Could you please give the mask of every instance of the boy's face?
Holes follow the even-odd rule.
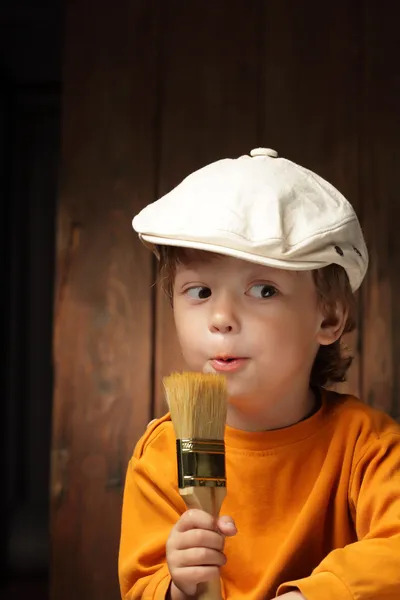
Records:
[[[301,388],[308,384],[311,367],[320,344],[335,341],[326,339],[327,332],[322,325],[323,317],[317,301],[317,295],[311,271],[295,272],[262,266],[234,258],[209,254],[208,261],[200,254],[200,260],[186,265],[178,264],[174,285],[173,299],[174,315],[179,339],[183,355],[190,369],[201,372],[221,372],[227,376],[230,403],[246,406],[246,410],[257,413],[257,407],[265,407],[265,403],[295,393],[297,387]]]

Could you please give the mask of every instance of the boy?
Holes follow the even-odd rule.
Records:
[[[354,291],[359,287],[367,269],[367,251],[357,217],[347,200],[324,179],[266,149],[257,149],[237,160],[220,160],[190,175],[166,196],[145,208],[133,221],[134,228],[159,257],[164,286],[171,299],[177,331],[184,358],[190,370],[224,373],[227,378],[229,399],[226,436],[227,497],[217,524],[204,511],[186,510],[177,488],[175,437],[169,415],[152,423],[137,445],[126,475],[119,566],[122,597],[131,600],[138,598],[183,600],[195,596],[197,585],[220,574],[225,599],[269,600],[277,596],[290,600],[400,600],[400,427],[386,415],[361,403],[355,398],[327,391],[323,386],[343,379],[351,361],[341,353],[341,334],[354,329]]]

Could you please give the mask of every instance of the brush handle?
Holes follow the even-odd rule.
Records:
[[[217,519],[224,499],[226,495],[226,487],[192,487],[179,490],[182,496],[188,509],[196,508],[205,511]],[[222,600],[221,583],[219,578],[209,582],[198,585],[198,589],[196,596],[196,600]]]

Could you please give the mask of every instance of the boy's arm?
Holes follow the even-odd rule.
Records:
[[[175,583],[171,583],[169,589],[167,593],[166,600],[189,600],[189,597],[187,596],[177,588],[174,584]]]
[[[133,457],[129,463],[124,491],[119,559],[119,575],[122,598],[126,600],[134,600],[145,597],[149,599],[160,600],[165,599],[169,590],[171,580],[165,557],[165,544],[172,528],[186,508],[178,492],[171,481],[167,457],[152,453],[149,457]]]
[[[285,598],[285,593],[296,588],[309,600],[345,600],[379,598],[390,600],[398,600],[400,596],[400,429],[394,429],[370,443],[356,464],[349,490],[349,503],[357,536],[359,541],[331,552],[318,566],[309,577],[296,581],[286,583],[279,588],[277,595]]]

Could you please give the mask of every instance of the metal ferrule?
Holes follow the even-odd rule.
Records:
[[[226,487],[225,461],[225,445],[223,440],[213,440],[177,439],[178,485],[180,489],[191,487]]]

